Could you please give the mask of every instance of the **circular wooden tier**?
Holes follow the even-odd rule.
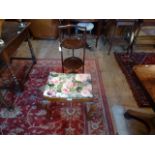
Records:
[[[82,60],[80,58],[76,57],[68,57],[70,58],[66,58],[63,63],[64,67],[68,69],[74,70],[78,69],[84,65]]]
[[[61,44],[64,48],[71,49],[76,49],[83,48],[85,46],[85,42],[82,40],[78,38],[68,38],[64,40],[63,40]]]

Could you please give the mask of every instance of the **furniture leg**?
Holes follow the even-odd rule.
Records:
[[[155,134],[155,114],[146,114],[132,110],[128,110],[124,113],[124,117],[127,119],[131,119],[129,118],[134,119],[135,119],[139,121],[145,125],[148,131],[148,134],[153,135]]]
[[[10,73],[15,84],[15,89],[20,92],[23,90],[23,86],[22,85],[16,77],[10,64],[7,64],[7,67]]]
[[[112,46],[112,44],[110,43],[108,51],[108,55],[110,55],[111,50]]]
[[[1,92],[0,90],[0,104],[3,105],[7,105],[6,101],[5,101]]]
[[[96,40],[96,45],[95,43],[96,48],[97,48],[99,37],[97,37]]]
[[[83,71],[84,74],[84,72],[85,60],[85,46],[84,48],[83,51],[84,49],[83,56],[83,67],[82,65],[83,69],[82,67]]]
[[[32,46],[31,41],[30,43],[29,36],[27,39],[29,48],[31,53],[33,64],[36,64],[36,60]]]
[[[88,120],[92,120],[93,117],[97,110],[97,108],[96,104],[91,104],[90,107],[89,111],[87,113],[87,118]]]
[[[63,53],[62,48],[60,42],[59,44],[59,52],[61,52],[61,61],[62,69],[62,73],[64,73],[64,65],[63,60],[64,62],[63,57]]]
[[[13,105],[9,104],[11,103],[7,103],[9,102],[5,100],[0,90],[0,105],[4,106],[3,105],[7,108],[9,109],[7,110],[9,110],[14,108]]]

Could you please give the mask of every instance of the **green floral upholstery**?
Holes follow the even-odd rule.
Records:
[[[47,83],[45,87],[43,95],[45,96],[43,97],[54,98],[58,98],[75,99],[87,98],[91,98],[93,97],[92,90],[91,75],[89,74],[68,74],[62,73],[50,72]]]

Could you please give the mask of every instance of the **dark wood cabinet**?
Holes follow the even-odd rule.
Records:
[[[58,36],[58,30],[59,20],[57,19],[28,19],[30,20],[27,20],[31,22],[30,31],[32,35],[35,39],[56,39]]]

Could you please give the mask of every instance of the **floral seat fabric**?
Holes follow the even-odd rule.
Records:
[[[45,87],[43,95],[45,96],[43,97],[54,98],[58,98],[73,99],[88,98],[92,98],[93,96],[92,92],[92,88],[91,75],[89,74],[68,74],[62,73],[50,72],[47,83]]]

